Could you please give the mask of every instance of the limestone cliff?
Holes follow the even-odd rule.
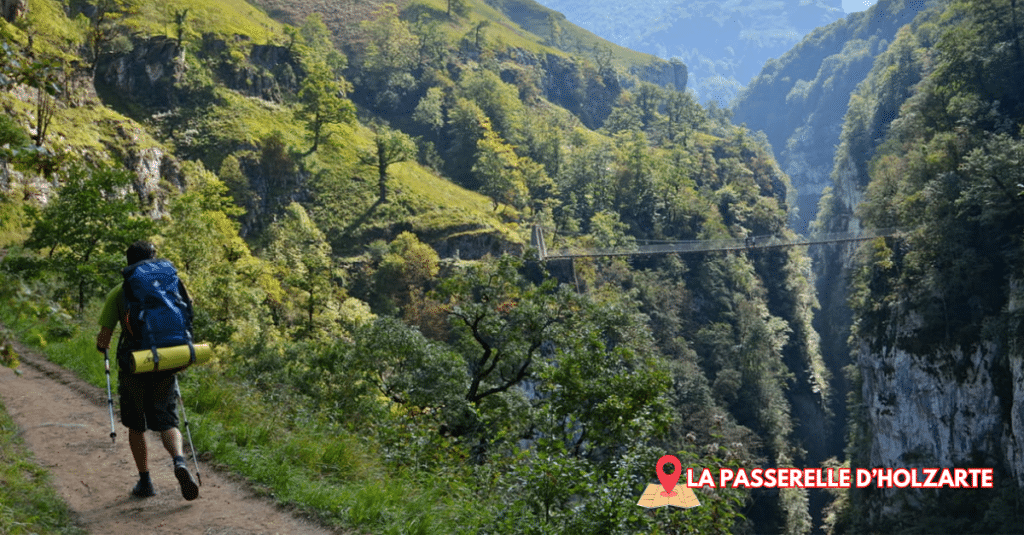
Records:
[[[867,76],[879,55],[889,48],[899,29],[913,20],[926,4],[920,1],[883,0],[867,11],[850,14],[846,18],[814,31],[793,48],[777,59],[769,60],[759,74],[739,95],[734,106],[734,121],[766,133],[783,169],[789,176],[799,195],[796,227],[802,231],[814,219],[818,202],[824,189],[834,183],[830,177],[851,95]],[[896,117],[891,111],[886,116],[887,122]],[[879,140],[880,134],[871,139]]]
[[[1023,511],[1010,504],[1024,481],[1024,424],[1020,413],[1024,399],[1024,321],[1020,278],[1024,205],[1019,201],[1018,165],[994,163],[1024,148],[1014,129],[1024,115],[1018,84],[1021,57],[1012,46],[1016,34],[1003,22],[970,15],[954,22],[952,15],[972,5],[967,0],[929,5],[899,31],[850,98],[831,177],[834,184],[822,203],[817,223],[826,230],[889,226],[904,229],[896,238],[875,241],[856,250],[832,247],[820,254],[819,286],[825,311],[832,305],[841,314],[820,320],[823,337],[845,338],[845,324],[853,327],[849,348],[835,340],[834,351],[848,350],[853,365],[852,382],[850,464],[855,467],[991,467],[997,488],[985,491],[856,488],[851,493],[850,531],[872,530],[959,533],[1004,532],[1019,527]],[[993,50],[1008,49],[1007,58],[990,61],[973,72],[959,65],[960,57],[949,47],[953,43]],[[971,108],[944,103],[970,101]],[[1013,180],[1017,186],[1002,187],[1003,180]],[[837,306],[849,299],[850,309]]]

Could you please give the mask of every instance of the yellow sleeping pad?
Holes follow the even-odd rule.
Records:
[[[149,349],[134,351],[129,373],[143,373],[155,371],[162,371],[176,369],[182,369],[190,365],[191,355],[188,344],[157,349],[159,361],[154,367],[153,351]],[[196,359],[195,364],[202,364],[208,362],[213,354],[209,344],[193,344]]]

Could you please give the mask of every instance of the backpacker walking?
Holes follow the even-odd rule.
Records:
[[[148,497],[156,494],[150,475],[145,433],[147,429],[160,433],[163,446],[172,457],[175,475],[180,485],[182,495],[187,501],[198,498],[198,485],[186,465],[175,402],[177,388],[176,369],[135,374],[130,372],[129,359],[133,359],[132,351],[190,343],[192,339],[192,301],[169,261],[157,259],[155,245],[146,241],[137,241],[126,250],[127,267],[122,270],[125,280],[109,291],[99,320],[100,328],[96,343],[97,349],[104,354],[108,350],[114,329],[119,322],[122,327],[118,345],[117,358],[119,367],[118,382],[121,421],[129,430],[129,444],[139,475],[139,480],[130,493],[136,497]]]

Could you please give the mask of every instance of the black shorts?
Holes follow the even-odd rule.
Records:
[[[178,427],[179,420],[176,411],[176,376],[174,372],[160,372],[132,374],[119,370],[118,388],[120,403],[121,421],[127,428],[144,433],[147,429],[160,432]]]

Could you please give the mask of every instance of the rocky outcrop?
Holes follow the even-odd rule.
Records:
[[[260,45],[250,44],[248,36],[235,35],[231,41],[212,34],[204,34],[201,52],[203,56],[217,59],[219,63],[216,73],[224,85],[243,94],[275,102],[282,102],[285,92],[295,92],[304,73],[298,58],[286,47],[274,45]]]
[[[578,117],[589,128],[594,129],[599,128],[610,114],[616,101],[623,90],[623,83],[611,69],[601,73],[585,68],[572,58],[549,53],[541,55],[522,49],[509,49],[501,58],[516,65],[528,68],[541,75],[539,89],[547,100],[568,110]],[[515,84],[518,74],[513,67],[504,69],[501,74],[503,82]]]
[[[120,54],[106,54],[100,57],[96,67],[96,81],[97,90],[102,96],[105,92],[108,98],[122,99],[156,109],[169,109],[179,106],[179,95],[178,86],[182,83],[186,71],[183,52],[176,40],[163,36],[146,38],[137,38],[132,42],[133,46],[131,52]]]
[[[135,193],[148,216],[158,220],[166,214],[172,190],[182,191],[185,186],[179,161],[159,146],[141,146],[137,137],[142,132],[137,126],[119,125],[117,129],[119,146],[110,150],[110,155],[116,155],[122,165],[134,175],[132,186],[124,194]],[[61,187],[58,180],[49,180],[37,173],[18,170],[9,162],[0,157],[0,193],[13,193],[40,205],[46,205]],[[82,152],[81,157],[88,161],[95,156]]]
[[[973,347],[955,347],[921,356],[897,347],[878,347],[877,340],[860,339],[857,352],[857,364],[862,380],[861,394],[867,435],[871,437],[864,462],[867,467],[994,467],[999,478],[1012,478],[1018,486],[1024,485],[1024,358],[1019,341],[1003,344],[991,338]],[[903,513],[902,508],[920,509],[928,499],[927,493],[908,489],[873,489],[865,498],[869,525],[884,525]],[[908,331],[903,335],[911,336],[919,317],[911,315],[895,330]],[[1017,283],[1016,302],[1020,303],[1020,287]]]
[[[162,186],[161,181],[179,190],[185,189],[182,183],[180,165],[177,160],[158,147],[150,147],[129,150],[125,164],[128,169],[134,172],[136,179],[134,183],[135,191],[139,197],[142,206],[147,206],[149,215],[155,219],[160,217],[167,212],[167,203],[169,199],[169,192]]]
[[[9,23],[13,23],[18,19],[25,16],[28,11],[28,4],[27,0],[0,0],[0,16]]]
[[[641,80],[649,82],[664,87],[672,87],[678,90],[682,91],[686,89],[688,81],[688,66],[676,57],[667,62],[654,62],[646,65],[633,67],[631,73]]]
[[[599,77],[587,76],[575,61],[548,53],[543,60],[544,79],[542,84],[545,95],[548,100],[572,112],[589,128],[599,128],[610,114],[622,88],[615,76],[610,73]]]
[[[30,200],[41,205],[45,205],[52,198],[56,188],[54,184],[44,179],[42,175],[27,173],[17,170],[11,163],[0,157],[0,193],[18,195],[25,200]]]
[[[495,257],[507,254],[521,256],[525,248],[523,244],[510,241],[510,237],[494,229],[481,227],[467,232],[456,232],[442,236],[425,236],[424,240],[432,246],[442,258],[454,258],[466,260],[479,259],[489,255]]]
[[[126,53],[113,53],[102,56],[96,65],[96,89],[107,101],[120,100],[140,105],[153,110],[166,110],[188,105],[188,90],[184,85],[187,69],[184,52],[175,39],[163,36],[133,39],[132,50]],[[208,33],[203,39],[200,56],[217,60],[216,73],[224,85],[246,95],[276,102],[282,101],[284,93],[297,91],[303,71],[296,57],[285,47],[273,45],[251,45],[247,37],[235,36],[233,43]],[[244,51],[240,56],[232,51]]]

